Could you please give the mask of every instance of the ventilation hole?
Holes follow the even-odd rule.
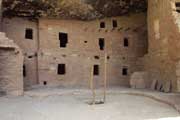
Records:
[[[94,56],[95,59],[100,59],[100,57],[98,56]]]
[[[66,57],[67,56],[63,54],[62,57]]]
[[[28,56],[28,58],[33,58],[33,56]]]

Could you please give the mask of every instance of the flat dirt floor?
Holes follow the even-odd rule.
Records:
[[[59,95],[39,96],[29,96],[27,95],[19,97],[0,97],[0,120],[180,120],[180,116],[178,112],[170,106],[166,104],[155,101],[149,98],[138,96],[122,94],[109,94],[107,97],[107,103],[100,105],[88,105],[87,102],[91,101],[91,94],[82,94],[65,94]]]

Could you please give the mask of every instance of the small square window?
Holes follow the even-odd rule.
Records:
[[[100,28],[105,28],[105,22],[101,22],[100,24]]]
[[[123,68],[122,70],[122,74],[123,76],[127,76],[128,74],[128,69],[127,68]]]
[[[27,28],[25,32],[25,38],[27,39],[31,39],[32,41],[33,37],[33,30],[31,28]]]

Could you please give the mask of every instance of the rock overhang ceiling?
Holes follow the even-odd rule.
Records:
[[[89,20],[97,19],[105,17],[110,17],[117,16],[126,15],[130,13],[146,12],[147,8],[147,0],[3,0],[3,16],[8,17],[23,17],[36,18],[43,17],[68,19]]]

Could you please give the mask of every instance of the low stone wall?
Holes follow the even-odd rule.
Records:
[[[16,95],[14,96],[22,95],[23,93],[23,77],[22,73],[23,65],[23,57],[20,49],[14,44],[12,40],[10,40],[4,36],[6,35],[2,33],[0,33],[0,68],[0,92],[1,90],[4,94],[11,95]]]

